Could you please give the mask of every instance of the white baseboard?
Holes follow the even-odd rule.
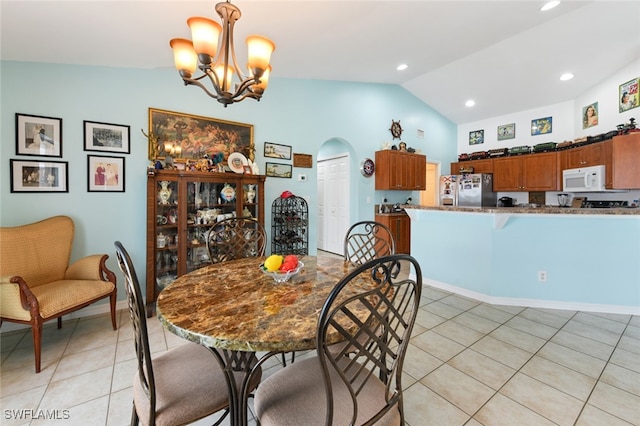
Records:
[[[434,280],[428,279],[423,279],[423,284],[454,293],[463,296],[478,300],[482,302],[499,305],[552,309],[619,314],[630,315],[640,315],[640,307],[612,305],[596,304],[573,302],[566,302],[550,300],[511,298],[490,296],[452,285]]]
[[[110,312],[110,305],[106,303],[91,305],[80,310],[71,313],[62,317],[63,321],[67,320],[94,316],[104,314]],[[24,329],[30,329],[31,325],[3,321],[0,333],[2,333]],[[119,311],[124,309],[128,309],[127,300],[121,300],[116,303],[116,310]],[[52,320],[45,323],[45,326],[49,324],[55,324],[56,320]]]

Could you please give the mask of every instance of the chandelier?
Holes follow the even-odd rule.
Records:
[[[264,36],[252,35],[247,37],[248,57],[248,76],[243,73],[236,60],[233,33],[235,23],[241,16],[240,9],[228,1],[218,3],[215,8],[222,21],[222,26],[211,19],[200,17],[191,17],[186,21],[191,30],[192,40],[175,38],[170,41],[170,45],[173,50],[175,66],[186,85],[195,85],[201,88],[210,96],[225,106],[249,98],[260,100],[267,86],[271,68],[269,64],[271,54],[275,49],[275,44]],[[207,76],[213,86],[213,90],[208,89],[202,81]],[[197,67],[202,71],[202,76],[192,77]]]

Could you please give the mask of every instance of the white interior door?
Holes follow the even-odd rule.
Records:
[[[350,208],[349,199],[350,177],[348,153],[329,159],[318,161],[318,249],[342,255],[344,236],[349,226]]]

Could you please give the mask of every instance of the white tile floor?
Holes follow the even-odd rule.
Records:
[[[640,317],[490,305],[425,286],[409,351],[406,358],[404,379],[406,420],[409,426],[508,425],[578,425],[583,426],[640,425]],[[129,425],[133,377],[135,370],[131,329],[127,311],[119,314],[119,330],[112,331],[108,315],[64,321],[62,330],[56,330],[55,320],[44,327],[42,373],[34,374],[31,332],[27,330],[1,334],[1,425]],[[150,318],[149,323],[152,351],[159,353],[182,343],[181,339],[162,329],[156,318]],[[34,410],[32,414],[54,413],[63,420],[16,419],[20,409]],[[281,366],[273,358],[266,376]],[[205,419],[197,425],[211,424],[211,419]]]

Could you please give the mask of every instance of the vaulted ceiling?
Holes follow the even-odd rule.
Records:
[[[233,0],[243,13],[236,26],[236,44],[241,45],[248,34],[260,34],[271,38],[278,45],[272,57],[272,77],[353,81],[401,85],[454,122],[459,124],[573,99],[640,57],[640,1],[564,1],[557,7],[544,13],[539,10],[545,1],[419,1],[293,1]],[[173,37],[190,37],[186,19],[192,16],[207,16],[218,21],[214,8],[215,1],[109,1],[1,0],[1,58],[5,60],[155,69],[173,67],[169,41]],[[562,83],[558,78],[565,72],[573,72],[575,79]],[[464,104],[467,99],[475,99],[476,106],[468,109]],[[395,70],[399,63],[407,63],[409,68],[402,72]],[[238,46],[239,60],[244,57],[244,50]]]

